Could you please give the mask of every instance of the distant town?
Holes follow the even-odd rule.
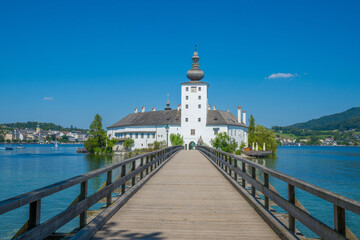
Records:
[[[329,131],[316,131],[306,130],[302,136],[296,135],[287,131],[275,130],[276,138],[280,145],[287,146],[291,146],[295,145],[300,146],[312,145],[329,146],[359,146],[360,138],[360,132],[356,129],[350,129],[352,130],[341,131],[337,130]]]
[[[7,143],[34,143],[47,144],[54,143],[56,140],[60,143],[81,143],[85,142],[88,138],[88,131],[83,129],[72,128],[64,128],[58,125],[47,123],[29,122],[25,123],[0,124],[0,142]],[[41,129],[43,125],[44,129]]]

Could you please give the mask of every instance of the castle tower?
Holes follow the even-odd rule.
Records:
[[[192,68],[187,73],[187,77],[191,80],[181,84],[181,126],[183,130],[185,144],[188,144],[190,150],[191,149],[191,145],[195,145],[198,141],[206,127],[207,116],[208,106],[208,84],[204,82],[200,81],[204,76],[204,72],[199,69],[199,56],[195,46],[195,50],[193,54],[192,61],[193,59]]]

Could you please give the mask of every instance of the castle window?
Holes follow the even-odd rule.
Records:
[[[197,87],[191,87],[191,92],[197,92]]]
[[[144,138],[144,133],[141,133],[141,138]]]
[[[201,118],[198,118],[198,122],[201,122]]]
[[[214,135],[218,135],[219,131],[219,128],[213,128],[214,132]]]
[[[130,138],[132,138],[132,133],[130,133]]]
[[[199,86],[198,91],[201,91],[201,87],[200,88]]]
[[[195,129],[191,129],[191,135],[195,135]]]
[[[188,109],[188,105],[186,103],[185,108]]]
[[[186,96],[186,100],[190,99],[188,98],[190,97]]]
[[[185,122],[188,122],[188,118],[185,118]]]
[[[198,96],[198,100],[201,100],[201,96]]]
[[[138,133],[136,133],[135,136],[136,140],[138,137]]]
[[[201,104],[199,104],[198,106],[199,110],[201,108]]]
[[[155,138],[155,132],[153,135],[153,138]]]
[[[189,89],[190,88],[186,87],[186,91],[189,91]]]

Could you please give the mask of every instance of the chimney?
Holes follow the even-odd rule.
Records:
[[[181,109],[181,105],[179,103],[177,106],[177,110],[180,111]]]
[[[153,106],[152,111],[155,111],[155,107],[154,108]]]
[[[134,113],[138,113],[138,109],[136,108],[135,107]]]
[[[208,110],[211,110],[211,106],[212,105],[208,104]]]
[[[141,109],[142,113],[145,112],[145,108],[144,105]]]
[[[213,109],[214,110],[216,110],[216,106],[214,104]]]
[[[246,111],[243,111],[243,122],[246,126]]]
[[[241,108],[242,107],[238,106],[238,122],[241,123]]]

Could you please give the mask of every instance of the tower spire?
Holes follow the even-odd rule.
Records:
[[[195,42],[195,50],[192,57],[193,62],[192,65],[192,69],[191,69],[187,72],[187,76],[190,80],[194,81],[198,81],[202,79],[204,77],[204,73],[203,71],[199,69],[199,60],[200,58],[197,51],[197,45]]]

